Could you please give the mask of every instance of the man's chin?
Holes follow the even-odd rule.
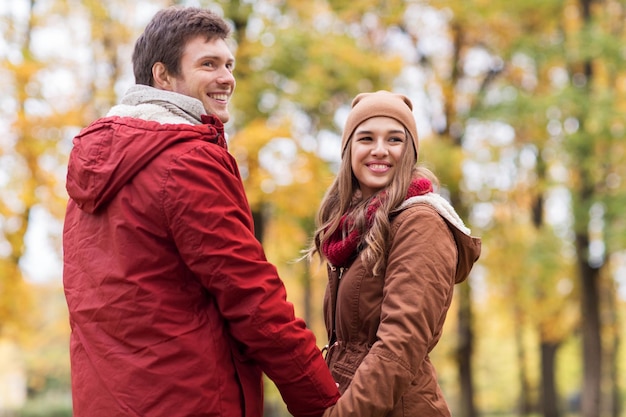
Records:
[[[226,123],[230,120],[230,115],[228,111],[217,111],[210,109],[205,109],[205,110],[208,115],[213,115],[217,117],[221,122],[225,124]]]

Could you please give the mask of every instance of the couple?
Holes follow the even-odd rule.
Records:
[[[438,341],[455,283],[464,280],[480,252],[480,240],[473,238],[448,203],[432,191],[437,181],[430,172],[417,167],[418,140],[411,102],[404,96],[388,92],[362,93],[355,98],[342,136],[342,165],[320,206],[317,229],[308,255],[319,255],[328,265],[329,280],[323,307],[329,342],[325,361],[310,330],[296,315],[274,266],[266,261],[262,247],[254,237],[251,215],[235,160],[227,151],[223,125],[229,119],[228,102],[235,86],[234,58],[227,44],[230,29],[221,17],[200,8],[167,8],[156,14],[136,43],[132,60],[137,83],[105,117],[94,122],[75,138],[68,166],[67,189],[70,197],[64,227],[64,285],[72,330],[70,343],[74,417],[191,417],[195,416],[260,417],[263,411],[262,372],[274,382],[294,417],[339,416],[445,416],[450,415],[427,355]]]

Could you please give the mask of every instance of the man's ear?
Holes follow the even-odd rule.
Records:
[[[164,64],[160,62],[156,62],[152,68],[152,74],[154,81],[154,87],[160,89],[164,90],[173,91],[173,85],[172,87],[171,77],[167,69]]]

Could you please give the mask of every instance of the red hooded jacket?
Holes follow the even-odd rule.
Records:
[[[67,175],[68,204],[64,229],[64,286],[70,314],[71,334],[71,357],[74,417],[108,417],[205,416],[260,417],[262,413],[262,371],[276,383],[291,413],[297,417],[319,417],[325,408],[335,403],[339,395],[312,334],[296,316],[274,266],[266,261],[262,247],[254,236],[250,210],[234,158],[226,150],[222,123],[214,117],[202,116],[204,125],[166,124],[126,117],[107,117],[93,123],[75,138]]]

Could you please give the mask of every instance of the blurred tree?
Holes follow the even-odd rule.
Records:
[[[602,414],[619,416],[619,400],[607,401],[609,394],[602,389],[608,379],[609,371],[616,363],[615,351],[608,355],[609,337],[618,337],[618,334],[606,335],[603,331],[608,323],[601,318],[610,312],[603,312],[601,306],[615,306],[614,302],[605,303],[609,284],[601,279],[608,260],[615,250],[624,249],[626,230],[621,214],[626,197],[626,169],[622,159],[625,152],[624,103],[626,68],[623,51],[623,43],[626,38],[623,22],[625,17],[625,3],[615,1],[597,2],[589,0],[568,3],[569,20],[564,28],[566,65],[571,82],[563,98],[561,122],[567,127],[568,122],[576,125],[575,129],[566,130],[564,148],[569,154],[568,168],[570,173],[573,208],[575,241],[581,285],[581,295],[584,374],[581,403],[583,417],[594,417]]]
[[[29,298],[19,265],[25,251],[24,239],[27,231],[31,211],[34,206],[50,199],[49,189],[54,188],[54,179],[40,164],[40,159],[46,155],[56,156],[55,141],[59,133],[51,119],[41,111],[42,99],[40,91],[42,81],[39,77],[45,68],[46,62],[32,52],[33,33],[38,22],[33,10],[36,1],[30,0],[26,16],[4,15],[2,24],[3,36],[9,47],[0,58],[0,71],[8,94],[2,115],[2,123],[10,126],[8,133],[0,144],[2,192],[0,199],[0,240],[3,249],[0,261],[0,336],[18,336],[18,329],[29,329],[30,311]]]
[[[623,117],[625,72],[622,44],[625,32],[617,22],[624,19],[624,3],[615,1],[596,2],[584,1],[521,2],[512,10],[509,3],[499,12],[503,20],[511,22],[510,31],[518,34],[516,40],[497,52],[505,61],[504,82],[487,91],[483,98],[484,106],[491,109],[488,118],[499,117],[516,128],[516,140],[535,154],[534,173],[528,186],[534,226],[545,233],[548,229],[543,216],[545,199],[558,187],[566,188],[571,199],[572,220],[557,219],[565,229],[562,238],[575,249],[579,288],[583,355],[582,416],[619,415],[618,401],[609,392],[602,393],[602,386],[615,386],[616,381],[610,381],[615,362],[615,351],[607,348],[618,343],[616,333],[602,330],[615,327],[613,323],[603,322],[602,317],[615,317],[610,308],[616,305],[610,280],[603,272],[612,253],[624,249],[624,224],[617,212],[626,198],[626,188],[624,184],[624,130]],[[543,411],[545,416],[556,416],[554,389],[550,381],[557,347],[566,335],[545,309],[541,309],[540,328],[544,391]],[[541,263],[541,269],[534,272],[537,278],[554,280],[558,275],[548,259],[541,261],[540,252],[534,255]],[[545,298],[547,286],[537,295]]]
[[[489,232],[490,240],[512,239],[508,245],[512,247],[523,246],[507,254],[501,250],[492,255],[503,258],[497,262],[507,263],[523,260],[519,268],[492,268],[493,273],[502,275],[495,281],[515,290],[507,293],[516,321],[520,374],[520,388],[519,411],[521,415],[526,415],[536,408],[538,401],[545,416],[557,416],[559,400],[555,378],[555,361],[557,350],[572,328],[571,316],[558,313],[571,310],[571,291],[563,294],[561,288],[570,288],[563,283],[571,281],[571,275],[566,275],[572,260],[562,256],[567,244],[556,237],[552,226],[545,221],[544,206],[550,186],[547,176],[548,164],[543,158],[550,151],[545,125],[537,122],[546,112],[550,100],[533,102],[529,92],[546,89],[535,72],[534,61],[543,62],[552,60],[555,54],[550,55],[547,46],[551,44],[558,21],[560,2],[542,2],[541,8],[531,3],[517,4],[512,9],[510,4],[496,3],[490,11],[509,32],[509,36],[497,40],[489,39],[482,45],[491,56],[487,58],[498,63],[499,77],[482,91],[472,115],[477,118],[503,120],[514,128],[514,143],[499,161],[510,159],[508,170],[511,176],[509,186],[514,192],[490,196],[492,204],[514,205],[513,217],[495,218],[496,226]],[[523,370],[527,365],[524,343],[519,332],[529,324],[538,330],[541,384],[539,388],[528,379],[529,372]],[[507,92],[516,96],[514,107],[507,104]],[[514,224],[535,230],[526,230],[524,239]],[[503,85],[510,87],[511,82],[516,90],[507,90]],[[501,238],[494,237],[493,233],[502,234]],[[485,259],[486,264],[494,260]]]
[[[124,68],[132,70],[131,64],[128,60],[130,56],[130,47],[134,44],[135,36],[131,22],[137,11],[125,1],[115,1],[103,2],[95,0],[83,0],[83,7],[84,17],[89,24],[89,31],[90,47],[88,51],[89,59],[89,69],[85,83],[86,93],[82,96],[84,113],[83,117],[84,123],[88,123],[105,114],[118,100],[116,86],[124,76],[131,75],[124,72]]]

